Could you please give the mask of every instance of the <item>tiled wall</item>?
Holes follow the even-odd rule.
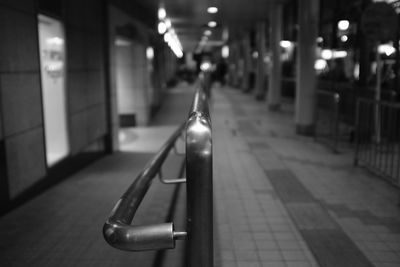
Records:
[[[17,197],[36,182],[47,176],[47,170],[45,156],[44,133],[42,110],[40,73],[38,39],[37,32],[37,1],[31,0],[0,0],[0,31],[1,35],[0,56],[0,140],[4,140],[4,152],[6,159],[6,173],[10,199]],[[103,1],[90,0],[80,1],[63,1],[63,15],[61,19],[64,24],[66,35],[68,69],[66,82],[69,137],[71,150],[71,154],[75,155],[106,134],[107,130],[104,71]]]
[[[90,143],[106,134],[106,110],[104,74],[103,31],[104,27],[103,23],[103,13],[101,1],[90,0],[88,1],[65,1],[66,5],[66,24],[67,60],[68,68],[67,81],[69,109],[68,108],[70,123],[69,127],[71,150],[72,154],[76,154],[83,149]]]
[[[46,174],[41,103],[40,74],[38,51],[37,24],[36,15],[33,1],[0,1],[0,30],[1,34],[0,57],[0,76],[1,106],[3,121],[4,145],[7,167],[7,175],[10,197],[13,198],[25,189],[36,182]]]

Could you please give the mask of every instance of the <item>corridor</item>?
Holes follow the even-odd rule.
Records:
[[[244,267],[285,266],[289,267],[316,266],[400,266],[400,211],[398,205],[398,189],[361,168],[353,166],[353,151],[352,147],[336,155],[326,146],[316,142],[310,137],[296,135],[293,119],[293,103],[285,99],[279,112],[270,112],[267,105],[236,89],[214,84],[210,105],[213,129],[214,200],[214,234],[215,266]],[[109,155],[92,164],[23,205],[0,218],[0,262],[2,266],[183,266],[184,241],[177,241],[177,248],[157,257],[157,252],[127,252],[114,249],[105,242],[102,235],[102,227],[114,204],[150,158],[181,122],[186,119],[194,91],[192,86],[182,83],[166,92],[163,105],[149,127],[132,128],[120,134],[121,142],[120,152]],[[170,216],[170,204],[176,194],[177,199],[172,217],[178,230],[185,230],[185,188],[162,184],[155,179],[134,220],[134,224],[145,224],[151,222],[161,222]],[[177,178],[184,157],[171,154],[163,169],[165,177]],[[159,257],[166,259],[159,265]]]

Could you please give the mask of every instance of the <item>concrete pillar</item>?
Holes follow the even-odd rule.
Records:
[[[268,103],[268,108],[271,110],[279,110],[280,106],[281,96],[281,57],[280,59],[281,51],[280,42],[282,39],[282,4],[272,4],[270,10],[270,42],[271,60],[269,68],[269,78],[268,95],[267,99]]]
[[[296,93],[296,106],[295,113],[296,133],[303,135],[309,135],[313,134],[315,126],[315,110],[316,88],[316,76],[314,68],[314,65],[316,57],[316,40],[318,32],[319,4],[319,0],[309,0],[305,1],[298,1],[299,7],[299,26],[298,39],[297,68]]]
[[[265,34],[266,30],[266,23],[264,22],[259,22],[257,25],[257,30],[256,34],[257,38],[257,49],[258,55],[257,59],[256,76],[256,99],[259,100],[263,100],[265,97],[265,65],[264,60],[266,53],[266,38]]]
[[[250,34],[246,34],[243,39],[242,42],[243,51],[244,65],[243,76],[242,85],[242,89],[245,93],[246,92],[250,91],[250,73],[252,69],[251,46],[250,48]]]

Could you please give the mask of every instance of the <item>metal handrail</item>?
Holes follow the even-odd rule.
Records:
[[[208,84],[206,88],[199,88],[196,93],[189,116],[186,129],[186,146],[187,208],[187,233],[188,231],[186,258],[187,259],[186,266],[195,267],[213,267],[213,197],[212,174],[212,138],[211,121],[208,106],[207,97],[210,93]]]
[[[174,248],[176,239],[180,239],[186,236],[186,232],[175,232],[172,222],[152,225],[140,226],[131,225],[133,218],[151,183],[153,178],[157,176],[162,165],[185,127],[184,122],[172,135],[158,152],[146,166],[116,204],[111,213],[103,228],[103,234],[106,241],[112,246],[122,250],[137,251],[157,249]]]
[[[213,267],[213,229],[212,148],[211,121],[208,107],[209,83],[208,78],[196,91],[187,121],[179,127],[139,175],[117,203],[111,213],[103,228],[103,234],[107,242],[112,246],[122,250],[137,251],[174,248],[176,239],[187,239],[186,257],[187,261],[186,266],[193,267]],[[162,165],[169,153],[174,147],[176,141],[182,133],[185,127],[186,133],[186,171],[187,205],[187,232],[175,231],[172,222],[141,226],[131,225],[134,216],[151,183],[152,179],[158,175],[161,181],[165,183],[177,183],[184,182],[185,178],[173,179],[163,179],[161,169]]]

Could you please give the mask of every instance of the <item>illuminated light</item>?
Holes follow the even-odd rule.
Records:
[[[254,58],[258,58],[258,52],[256,51],[255,50],[252,54],[253,59]]]
[[[123,39],[117,38],[114,43],[116,46],[130,46],[131,44],[131,42],[127,40]]]
[[[325,49],[321,51],[321,55],[322,59],[328,60],[332,59],[333,55],[333,54],[332,50],[326,49]]]
[[[201,63],[200,68],[202,71],[206,71],[211,69],[211,63],[207,61],[205,61]],[[202,126],[202,124],[199,124],[199,126]]]
[[[327,61],[324,59],[318,59],[315,61],[314,68],[314,69],[320,71],[324,70],[327,66]]]
[[[172,27],[172,24],[170,19],[166,19],[165,22],[165,24],[168,29]]]
[[[217,26],[217,22],[213,21],[209,21],[211,22],[208,22],[208,26],[211,28],[213,28]]]
[[[340,20],[338,23],[338,29],[343,31],[348,30],[348,29],[350,25],[349,21],[347,20]]]
[[[396,50],[395,49],[392,44],[382,44],[378,46],[378,52],[381,54],[386,54],[384,55],[389,56],[395,53]]]
[[[158,19],[162,20],[165,19],[166,15],[166,10],[163,8],[159,8],[158,11]]]
[[[292,46],[292,42],[287,40],[281,40],[280,42],[280,46],[283,48],[288,48]]]
[[[358,63],[356,63],[354,67],[353,76],[354,78],[358,80],[359,79],[360,69],[360,64]]]
[[[217,13],[218,12],[218,8],[216,7],[208,7],[207,10],[208,13],[213,14]]]
[[[346,35],[342,35],[340,38],[342,42],[347,42],[348,38],[348,36]]]
[[[166,24],[164,22],[160,21],[158,24],[158,30],[159,34],[164,34],[166,32],[167,28]]]
[[[317,37],[316,40],[318,43],[322,43],[323,41],[323,37]]]
[[[223,46],[221,50],[221,54],[223,58],[228,58],[229,56],[229,48],[226,44],[225,46]]]
[[[207,36],[209,36],[213,33],[209,30],[205,30],[207,31],[204,31],[204,35]]]
[[[55,45],[60,46],[64,44],[64,39],[63,39],[59,37],[51,37],[53,38],[48,38],[46,39],[46,43],[50,45]]]
[[[164,41],[167,43],[169,43],[171,38],[171,34],[168,32],[166,32],[164,36]]]
[[[343,58],[347,57],[347,52],[345,51],[340,50],[338,51],[333,51],[333,58]]]
[[[152,60],[154,57],[154,49],[151,47],[147,47],[146,50],[146,58],[150,60]]]

